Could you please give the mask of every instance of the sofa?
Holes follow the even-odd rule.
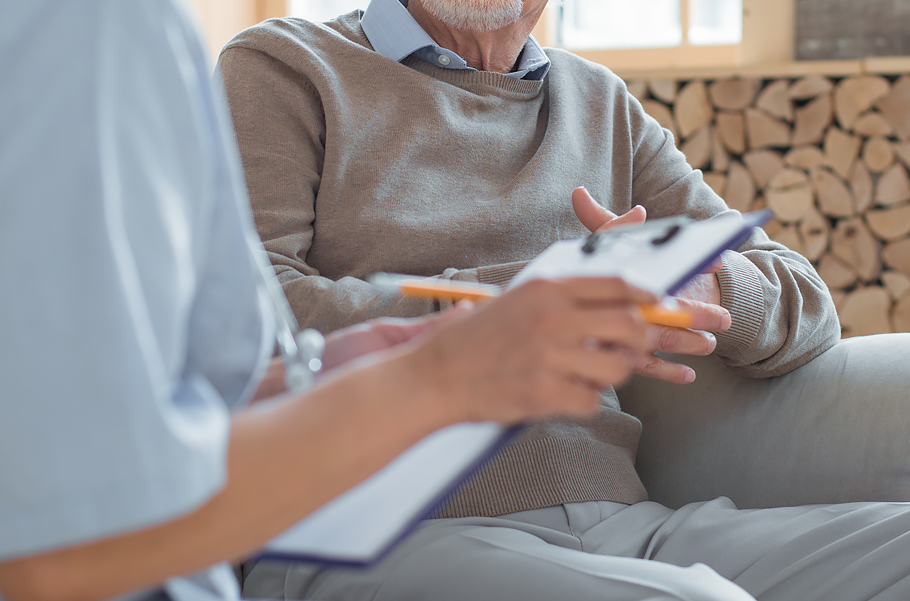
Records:
[[[623,409],[642,420],[643,431],[636,465],[652,500],[676,509],[687,503],[727,496],[741,508],[753,508],[861,501],[910,501],[910,334],[884,334],[846,339],[802,367],[784,376],[755,380],[727,370],[716,357],[673,357],[697,370],[697,382],[684,387],[636,377],[618,392]]]

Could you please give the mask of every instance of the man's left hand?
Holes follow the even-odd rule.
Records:
[[[717,342],[714,334],[726,331],[731,325],[730,313],[719,305],[686,298],[678,298],[679,308],[693,316],[694,323],[691,329],[661,327],[658,346],[658,352],[682,355],[707,356],[714,352]],[[696,374],[690,367],[663,359],[656,355],[651,355],[635,369],[636,374],[677,384],[688,384],[695,380]]]

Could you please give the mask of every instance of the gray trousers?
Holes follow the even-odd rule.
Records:
[[[606,502],[575,503],[492,518],[430,520],[372,570],[321,569],[310,566],[265,562],[245,565],[244,597],[267,599],[317,599],[321,601],[505,601],[517,600],[626,601],[866,601],[910,601],[910,503],[862,503],[751,510],[739,510],[726,498],[692,504],[675,511],[650,502],[629,506]]]

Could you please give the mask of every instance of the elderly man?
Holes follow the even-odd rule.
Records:
[[[300,322],[327,331],[380,315],[419,315],[435,309],[431,302],[390,298],[363,280],[372,271],[390,271],[503,284],[550,243],[618,222],[682,214],[705,220],[729,210],[676,149],[671,135],[646,114],[613,73],[564,51],[542,48],[529,36],[547,0],[373,0],[368,8],[320,25],[296,19],[273,20],[242,33],[225,48],[220,59],[260,233]],[[372,571],[347,571],[265,563],[245,566],[248,597],[341,599],[749,599],[774,600],[908,598],[910,565],[910,510],[885,504],[740,511],[724,498],[673,511],[651,502],[633,467],[641,424],[621,410],[611,389],[595,419],[551,421],[533,428],[485,469],[414,536]],[[811,360],[839,340],[838,321],[827,288],[806,260],[757,232],[739,251],[724,254],[722,267],[686,291],[688,309],[697,315],[701,330],[665,330],[661,350],[693,354],[717,353],[730,368],[758,377],[780,375]],[[689,368],[652,358],[638,367],[642,373],[682,384],[695,378]]]

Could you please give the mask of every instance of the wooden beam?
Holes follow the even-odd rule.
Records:
[[[718,45],[716,46],[688,46],[660,48],[645,48],[606,50],[573,50],[574,53],[593,62],[605,65],[625,78],[632,73],[648,73],[659,68],[660,78],[673,79],[680,79],[678,70],[723,67],[725,73],[737,73],[735,68],[740,62],[740,45]]]
[[[741,61],[741,65],[770,65],[792,62],[794,57],[795,33],[795,7],[794,0],[743,0],[743,31]]]

